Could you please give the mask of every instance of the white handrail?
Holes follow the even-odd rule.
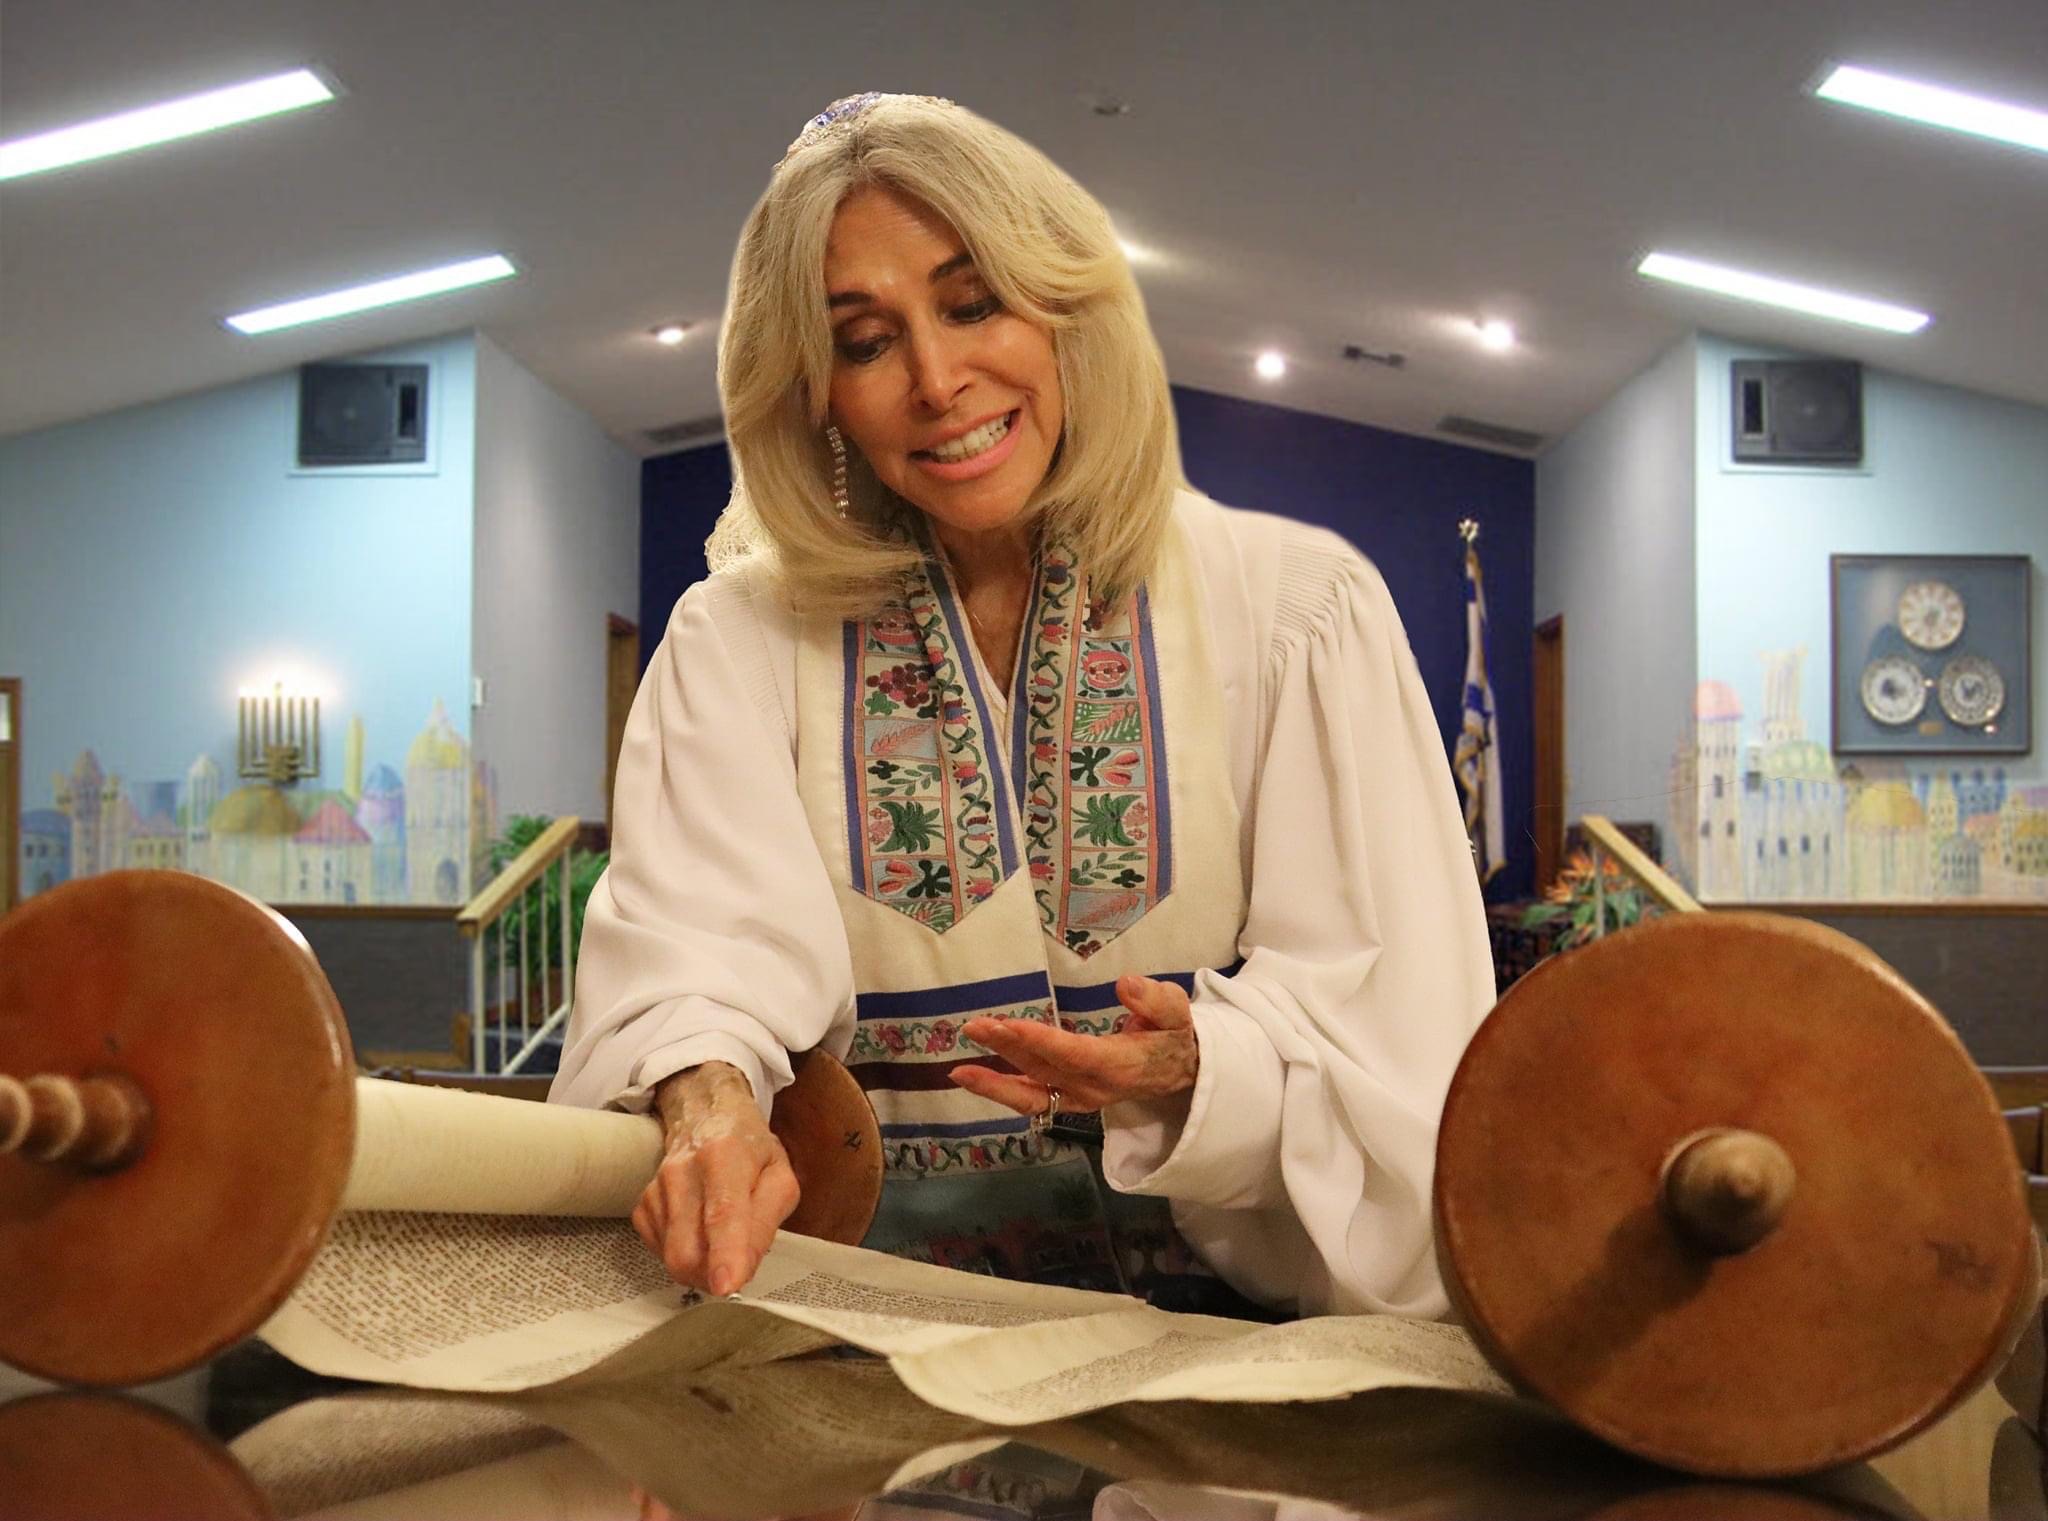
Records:
[[[574,982],[572,850],[581,822],[573,816],[557,819],[464,907],[457,920],[458,929],[470,940],[470,1035],[472,1070],[480,1074],[494,1070],[488,1062],[486,1028],[492,1010],[485,1005],[492,962],[497,969],[497,1072],[516,1074],[571,1015]],[[554,999],[546,893],[550,873],[556,873],[560,907],[559,930],[562,962],[559,1000]],[[540,926],[538,969],[542,1002],[548,1005],[537,1028],[532,1024],[533,980],[528,974],[528,945],[536,916]],[[508,975],[518,978],[519,1046],[507,1055],[512,999],[507,989]]]

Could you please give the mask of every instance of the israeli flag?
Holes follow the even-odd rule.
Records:
[[[1453,767],[1464,796],[1464,821],[1482,884],[1488,881],[1504,866],[1504,839],[1495,704],[1487,671],[1485,649],[1486,609],[1476,545],[1468,542],[1463,562],[1468,642],[1461,729],[1454,748]]]

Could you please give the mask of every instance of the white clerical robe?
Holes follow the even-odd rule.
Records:
[[[1200,1071],[1182,1121],[1169,1106],[1122,1104],[1105,1113],[1104,1174],[1117,1190],[1170,1198],[1177,1227],[1214,1271],[1255,1300],[1305,1313],[1443,1314],[1448,1307],[1433,1255],[1430,1198],[1437,1120],[1458,1056],[1493,1000],[1493,976],[1480,896],[1441,738],[1391,597],[1376,570],[1337,535],[1277,517],[1226,509],[1188,491],[1174,509],[1192,550],[1213,632],[1248,898],[1234,974],[1200,971],[1192,998]],[[819,1046],[843,1055],[854,1033],[855,979],[835,890],[797,790],[797,657],[803,622],[759,571],[724,571],[691,588],[677,604],[630,714],[617,772],[611,866],[590,896],[556,1101],[642,1110],[662,1078],[710,1059],[745,1072],[764,1108],[790,1077],[789,1053]],[[983,690],[1005,698],[982,664]]]

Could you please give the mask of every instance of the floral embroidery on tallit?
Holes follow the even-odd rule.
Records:
[[[849,840],[857,889],[942,934],[993,893],[1016,864],[1008,797],[999,770],[991,765],[983,707],[969,662],[959,652],[964,635],[948,590],[925,574],[908,590],[904,604],[847,625],[849,697],[848,742]]]
[[[1171,890],[1170,836],[1156,660],[1145,589],[1076,621],[1076,611],[1086,607],[1085,579],[1056,545],[1043,558],[1017,756],[1028,859],[1043,930],[1085,960],[1140,919]]]
[[[1044,932],[1086,959],[1135,923],[1171,890],[1171,852],[1158,671],[1145,589],[1085,618],[1086,581],[1063,550],[1053,545],[1041,557],[1014,711],[1012,777],[991,767],[986,708],[948,583],[929,572],[917,576],[901,605],[847,624],[849,844],[855,889],[942,934],[959,922],[1016,868],[1007,780],[1021,797],[1025,850]]]

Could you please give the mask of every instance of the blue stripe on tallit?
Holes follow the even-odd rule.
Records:
[[[1136,641],[1144,670],[1152,743],[1148,752],[1155,814],[1153,822],[1154,838],[1158,844],[1157,867],[1151,888],[1155,902],[1171,893],[1173,882],[1172,831],[1170,801],[1168,743],[1163,718],[1161,686],[1150,617],[1148,590],[1141,582],[1137,592],[1136,617]]]
[[[858,1020],[889,1018],[924,1018],[1050,998],[1049,980],[1043,970],[979,981],[911,991],[859,994],[855,1000]]]
[[[960,1123],[941,1123],[919,1122],[879,1125],[878,1130],[884,1139],[912,1139],[929,1136],[968,1136],[1013,1133],[1025,1130],[1029,1123],[1029,1118],[1019,1115],[1007,1119],[998,1117],[980,1121]]]
[[[973,651],[969,645],[970,635],[954,601],[949,577],[942,569],[929,579],[955,650],[955,662],[968,689],[985,750],[983,758],[990,781],[1000,855],[1005,879],[1017,870],[1018,860],[1013,823],[1015,800],[1005,795],[1008,779],[995,751],[989,708],[983,692]]]
[[[1116,1006],[1118,1002],[1115,991],[1116,981],[1084,986],[1055,986],[1053,996],[1060,1010],[1066,1013],[1085,1013]],[[1145,973],[1154,980],[1174,983],[1192,995],[1195,972]],[[1218,969],[1223,976],[1234,976],[1245,963],[1240,959],[1227,968]]]
[[[1044,562],[1041,556],[1036,569],[1016,666],[1009,691],[1011,707],[1011,737],[1008,769],[1015,797],[1020,808],[1029,794],[1027,769],[1028,729],[1031,704],[1027,678],[1029,663],[1039,633],[1044,582]]]
[[[864,818],[859,804],[858,781],[859,769],[863,763],[856,749],[856,728],[852,713],[861,685],[860,624],[852,619],[843,624],[843,645],[848,693],[843,729],[844,743],[843,776],[846,797],[845,816],[847,822],[851,883],[854,890],[864,895],[867,891],[863,832]]]

